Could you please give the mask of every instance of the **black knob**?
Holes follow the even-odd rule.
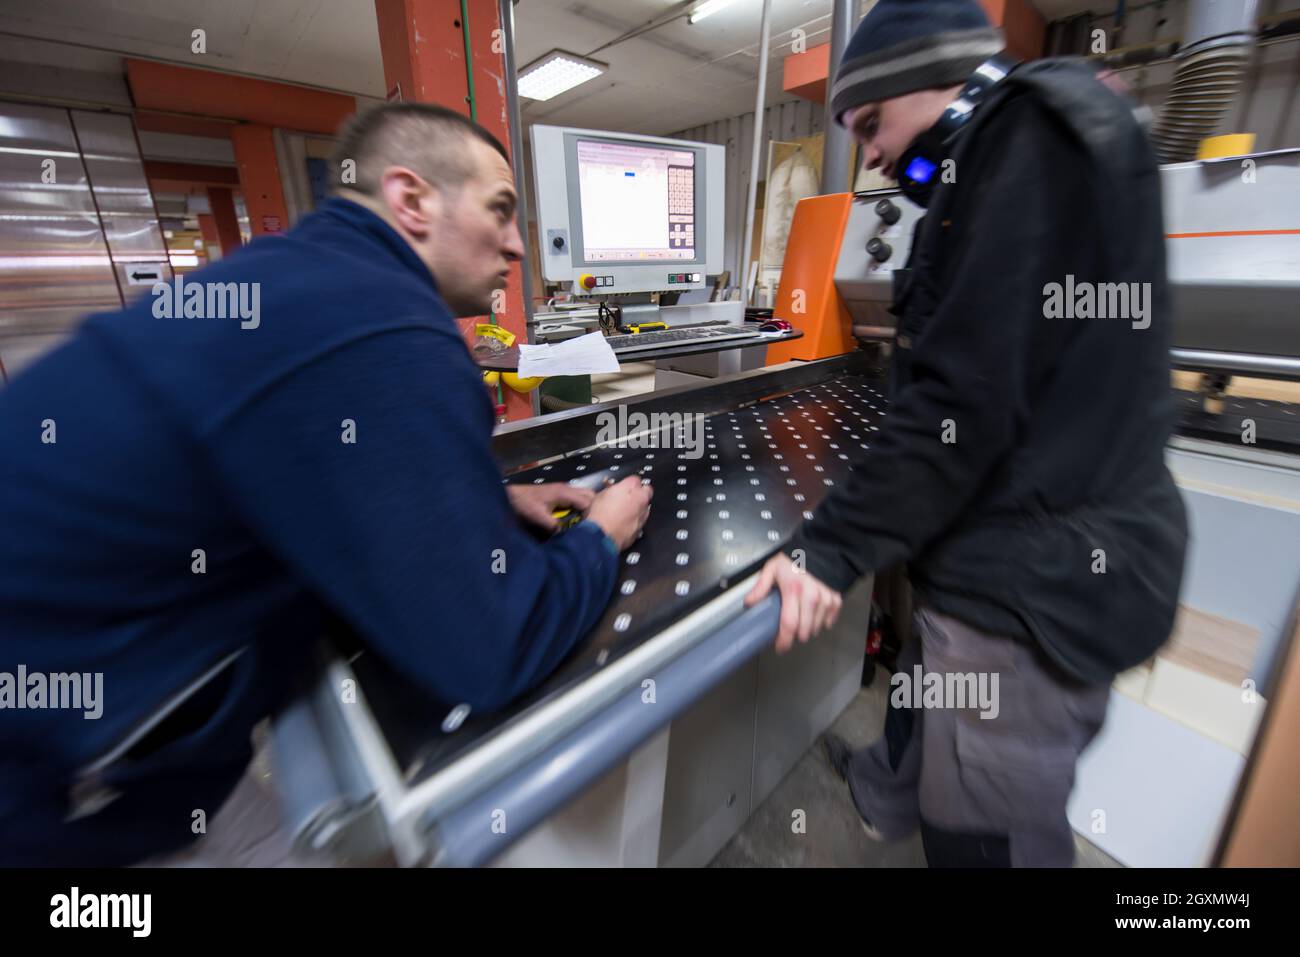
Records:
[[[866,250],[870,256],[878,262],[884,262],[889,259],[892,254],[892,247],[877,237],[870,239],[866,245]]]
[[[564,238],[561,236],[555,236],[552,241],[552,243],[555,249],[560,250],[564,248],[565,242]]]
[[[880,218],[888,225],[893,225],[899,220],[901,213],[898,207],[893,203],[886,199],[882,199],[875,205],[875,211]]]

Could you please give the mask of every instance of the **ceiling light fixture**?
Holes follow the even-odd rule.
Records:
[[[557,49],[528,64],[518,75],[517,90],[519,95],[533,100],[544,101],[605,73],[609,65]]]
[[[732,4],[736,0],[705,0],[691,12],[688,17],[688,23],[693,24]]]

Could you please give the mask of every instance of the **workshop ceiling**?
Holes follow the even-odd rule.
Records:
[[[383,98],[384,88],[374,5],[368,0],[104,0],[41,0],[34,2],[0,4],[0,32],[110,50],[120,54],[145,56],[323,87]],[[191,32],[197,27],[206,30],[207,52],[203,57],[191,54]]]
[[[599,51],[601,45],[681,6],[670,0],[522,0],[516,11],[518,61],[521,68],[556,45],[610,64],[605,75],[548,102],[524,102],[524,121],[618,129],[631,132],[666,133],[753,111],[759,52],[760,0],[735,0],[734,4],[692,26],[684,16],[633,39]],[[804,30],[808,47],[829,40],[831,0],[773,0],[767,103],[793,99],[781,90],[781,62],[790,52],[794,29]]]
[[[689,7],[678,0],[520,0],[516,7],[516,48],[519,67],[557,47],[610,64],[606,74],[546,102],[523,101],[523,120],[662,134],[753,110],[761,0],[740,0],[693,26],[683,16],[609,47],[608,42]],[[0,33],[177,62],[195,62],[188,45],[194,27],[206,29],[208,54],[201,61],[217,68],[379,98],[385,94],[374,7],[368,0],[146,0],[42,0],[0,10]],[[781,59],[790,52],[795,29],[803,30],[809,47],[829,39],[831,0],[772,0],[771,53],[767,101],[772,103],[790,99],[781,89]],[[1035,0],[1053,18],[1085,8],[1078,0]]]

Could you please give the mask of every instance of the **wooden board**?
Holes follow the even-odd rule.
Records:
[[[1231,380],[1226,395],[1235,397],[1259,399],[1295,403],[1300,403],[1300,383],[1266,379],[1234,376]],[[1174,388],[1189,391],[1197,391],[1201,374],[1197,372],[1185,371],[1173,371],[1172,382]]]
[[[1212,615],[1181,604],[1171,638],[1157,656],[1234,685],[1239,685],[1248,674],[1255,657],[1260,638],[1259,630],[1240,622]]]
[[[1227,867],[1300,867],[1300,816],[1296,812],[1296,795],[1300,790],[1300,763],[1294,759],[1300,747],[1300,606],[1292,614],[1291,637],[1279,670],[1277,687],[1273,689],[1269,713],[1257,739],[1235,801],[1230,825],[1225,830],[1217,864]]]

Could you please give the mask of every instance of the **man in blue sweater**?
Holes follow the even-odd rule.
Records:
[[[618,552],[635,538],[648,513],[651,490],[633,478],[597,494],[562,485],[506,491],[491,453],[492,408],[453,317],[485,314],[523,248],[515,222],[516,195],[505,151],[491,135],[453,112],[423,104],[388,104],[353,121],[339,147],[344,189],[286,235],[264,240],[117,313],[92,316],[72,340],[29,369],[0,394],[0,848],[0,865],[119,864],[174,849],[195,840],[198,811],[213,815],[249,764],[251,729],[283,699],[327,621],[336,618],[438,701],[495,710],[551,673],[598,619],[614,586]],[[581,508],[587,519],[549,540],[525,526],[547,526],[554,506]]]

